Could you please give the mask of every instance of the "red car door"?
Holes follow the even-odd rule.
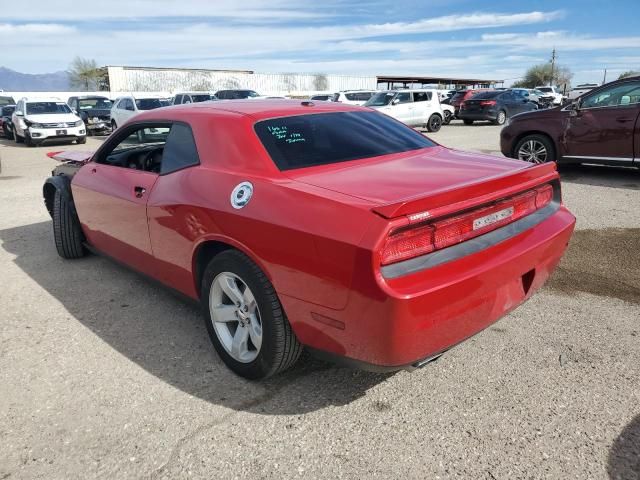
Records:
[[[599,89],[583,98],[577,111],[571,111],[566,118],[566,125],[563,139],[564,157],[575,159],[609,161],[619,163],[632,163],[634,155],[634,147],[633,140],[635,127],[640,111],[640,81],[635,80]]]
[[[156,173],[96,163],[92,162],[79,170],[72,181],[72,188],[74,200],[85,236],[91,245],[102,252],[139,270],[150,274],[152,270],[152,253],[148,229],[146,208],[149,195],[158,177]]]

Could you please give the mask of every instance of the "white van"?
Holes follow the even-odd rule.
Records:
[[[445,117],[445,113],[439,99],[438,91],[434,89],[400,89],[376,92],[364,105],[378,110],[412,127],[426,127],[428,131],[435,132],[440,129],[443,123],[448,123],[445,118],[451,119],[450,114]]]

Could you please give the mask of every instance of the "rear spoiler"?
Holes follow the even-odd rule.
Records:
[[[409,198],[372,208],[373,212],[387,219],[408,216],[412,219],[419,220],[437,217],[453,212],[458,212],[497,200],[509,196],[538,185],[549,182],[558,178],[555,163],[552,162],[533,166],[487,179],[486,178],[463,185],[457,185],[449,189],[439,190],[435,192]]]
[[[92,157],[95,152],[91,151],[58,151],[56,152],[49,152],[46,154],[48,157],[61,162],[71,162],[81,164],[87,163]]]

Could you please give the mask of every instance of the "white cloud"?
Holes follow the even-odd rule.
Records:
[[[21,35],[46,35],[67,34],[74,33],[76,29],[70,26],[58,24],[30,23],[26,24],[20,24],[16,25],[7,23],[0,23],[0,36]]]

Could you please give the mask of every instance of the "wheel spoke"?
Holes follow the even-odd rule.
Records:
[[[229,275],[224,275],[219,278],[219,282],[221,287],[223,291],[232,302],[236,305],[242,304],[243,300],[243,294],[239,289],[235,278]]]
[[[260,350],[262,341],[262,328],[258,320],[256,315],[251,315],[250,322],[248,327],[249,335],[254,346],[258,351]]]
[[[233,337],[231,348],[231,355],[237,359],[241,359],[248,350],[247,346],[247,342],[249,337],[249,329],[240,325],[239,324]]]
[[[255,299],[253,294],[249,288],[246,288],[244,292],[243,293],[243,301],[249,312],[251,312],[255,309],[256,303]]]
[[[237,307],[234,305],[227,305],[221,304],[212,306],[212,317],[215,322],[223,322],[221,323],[238,321],[238,317],[236,315]]]

